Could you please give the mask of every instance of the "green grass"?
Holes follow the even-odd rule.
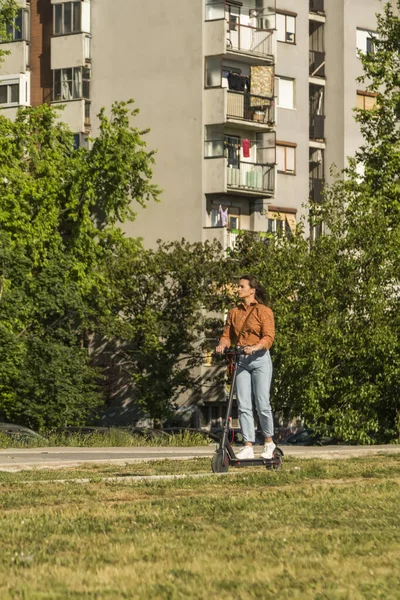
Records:
[[[105,435],[98,433],[94,433],[90,435],[83,435],[78,433],[68,434],[49,432],[43,432],[44,438],[34,438],[27,440],[20,440],[12,439],[3,434],[0,434],[0,449],[14,448],[57,447],[137,447],[142,446],[165,447],[182,447],[207,446],[211,440],[209,440],[199,433],[186,431],[168,436],[153,437],[142,435],[132,435],[125,431],[111,428],[109,434]]]
[[[0,474],[1,531],[0,542],[0,598],[5,599],[153,599],[257,598],[262,599],[398,599],[400,586],[400,537],[399,520],[400,456],[389,455],[335,461],[287,459],[281,472],[268,472],[262,469],[237,470],[235,476],[152,481],[106,483],[98,479],[102,476],[205,472],[210,470],[210,461],[205,459],[186,461],[158,461],[119,467],[103,465],[96,467]],[[95,478],[89,484],[41,482],[41,478],[65,479],[82,476]]]

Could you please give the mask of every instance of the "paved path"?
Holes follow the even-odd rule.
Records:
[[[155,447],[117,448],[73,448],[69,447],[24,449],[8,449],[0,450],[0,470],[7,471],[27,470],[39,468],[53,469],[78,466],[84,464],[99,464],[103,463],[123,465],[152,460],[180,460],[198,457],[211,457],[217,447],[213,444],[205,447],[179,448]],[[381,453],[392,454],[400,454],[400,445],[386,445],[384,446],[342,446],[304,447],[282,446],[285,455],[301,458],[312,458],[335,459],[372,455]],[[255,447],[256,455],[262,447]]]

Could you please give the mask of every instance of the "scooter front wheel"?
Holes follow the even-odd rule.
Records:
[[[279,470],[282,468],[283,458],[283,453],[281,449],[277,447],[276,447],[273,452],[272,462],[266,465],[267,470]]]
[[[229,459],[228,455],[226,451],[217,450],[213,457],[211,462],[212,468],[213,473],[221,473],[228,472],[229,466]]]

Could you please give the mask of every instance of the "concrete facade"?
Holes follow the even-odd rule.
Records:
[[[234,0],[161,0],[157,3],[98,0],[67,1],[59,0],[18,0],[24,15],[21,33],[2,47],[11,51],[0,70],[0,85],[8,86],[0,108],[12,118],[18,106],[50,102],[66,104],[62,117],[77,135],[77,143],[84,143],[88,134],[96,135],[96,115],[117,100],[134,99],[141,113],[131,121],[140,129],[151,128],[146,137],[148,148],[157,150],[153,181],[163,190],[160,204],[150,204],[145,210],[137,206],[137,221],[124,227],[128,235],[144,237],[146,245],[154,245],[157,238],[197,241],[213,237],[230,240],[238,229],[261,231],[274,230],[274,220],[298,221],[309,195],[317,201],[332,164],[341,170],[362,142],[353,114],[362,66],[356,53],[357,41],[377,27],[375,14],[382,9],[382,0],[275,0],[248,0],[244,3]],[[275,75],[275,86],[261,98],[251,91],[257,69],[265,79]],[[227,228],[234,234],[221,236],[217,229],[226,222],[221,221],[219,207],[228,214]],[[244,92],[231,87],[232,75],[247,80]],[[243,143],[251,146],[246,157]],[[18,100],[15,90],[19,83]]]

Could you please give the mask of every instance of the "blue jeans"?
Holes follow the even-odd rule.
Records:
[[[236,392],[238,407],[238,414],[243,436],[245,442],[255,442],[254,421],[252,403],[252,396],[254,398],[261,428],[265,437],[272,437],[274,432],[273,419],[270,401],[270,389],[272,377],[272,363],[269,351],[261,350],[251,355],[240,356],[238,365],[236,383]]]

